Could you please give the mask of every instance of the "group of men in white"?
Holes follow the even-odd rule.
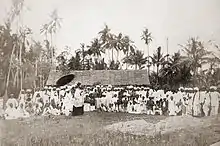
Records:
[[[30,89],[22,90],[17,98],[12,94],[6,103],[6,108],[1,116],[5,119],[10,119],[25,118],[35,116],[45,116],[52,115],[56,116],[61,115],[69,116],[79,109],[76,108],[83,108],[80,114],[91,111],[112,112],[125,112],[133,114],[163,115],[175,116],[178,115],[205,116],[214,115],[218,115],[220,95],[215,86],[210,87],[209,90],[201,88],[185,88],[181,87],[176,91],[155,90],[144,86],[132,86],[114,87],[110,85],[96,85],[87,87],[83,87],[79,82],[74,85],[67,85],[59,87],[46,86],[42,89],[34,92]]]

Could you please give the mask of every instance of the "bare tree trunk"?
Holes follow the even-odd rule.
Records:
[[[9,67],[7,76],[6,80],[5,91],[3,103],[3,109],[7,108],[5,107],[6,105],[6,103],[8,99],[8,89],[10,76],[11,68],[12,58],[15,50],[15,46],[14,44],[10,58]]]
[[[18,73],[17,71],[14,76],[13,86],[15,86],[16,88],[17,85]]]
[[[23,44],[20,46],[20,52],[19,52],[19,62],[20,62],[20,90],[22,90],[23,89],[23,73],[22,73],[22,47],[25,47],[25,36],[24,36],[24,38],[23,38]],[[25,35],[25,34],[24,34]]]

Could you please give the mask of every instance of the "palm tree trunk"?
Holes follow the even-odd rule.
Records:
[[[37,73],[38,67],[38,60],[36,58],[35,65],[35,76],[34,85],[36,90],[37,84],[37,80],[36,79],[38,75],[38,71]]]
[[[119,60],[118,61],[119,54],[119,50],[117,50],[117,63]]]
[[[52,38],[52,31],[51,34],[51,42],[50,46],[51,56],[51,68],[53,65],[53,44],[52,40],[53,36]]]
[[[114,54],[114,48],[112,48],[112,63],[114,60],[113,56]]]
[[[147,45],[148,55],[148,65],[147,63],[148,71],[148,77],[150,74],[150,68],[149,55],[149,45]]]
[[[23,37],[23,42],[22,45],[20,46],[19,61],[20,62],[20,90],[22,90],[23,89],[23,74],[22,74],[22,47],[26,47],[24,46],[25,45],[25,36]],[[24,34],[25,35],[25,34]]]
[[[6,107],[6,103],[8,99],[8,90],[10,75],[11,70],[12,58],[15,50],[15,46],[14,44],[10,58],[9,67],[7,76],[6,80],[5,91],[3,103],[3,109],[7,108]]]
[[[18,72],[16,72],[14,76],[13,86],[16,87],[17,85]]]
[[[46,40],[48,40],[48,35],[46,31],[45,36]]]
[[[84,68],[85,64],[84,60],[85,61],[84,48],[82,48],[82,58],[83,56],[82,60],[83,58],[82,62],[83,62],[82,67],[83,65],[82,69],[84,70],[85,66]]]
[[[126,71],[128,67],[128,63],[126,63]],[[128,50],[126,53],[126,57],[128,57]]]
[[[159,84],[159,65],[157,65],[157,84]]]

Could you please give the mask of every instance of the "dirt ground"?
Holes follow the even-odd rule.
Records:
[[[209,145],[214,143],[220,141],[220,116],[216,117],[195,118],[191,117],[170,117],[158,116],[136,115],[121,113],[109,113],[89,112],[91,113],[86,113],[82,116],[74,117],[65,117],[61,116],[57,117],[41,117],[29,119],[10,120],[6,121],[0,120],[0,145],[22,145],[20,146],[29,145],[51,145],[55,146],[66,145],[83,145],[87,146],[108,145],[115,146],[132,145],[130,146],[141,145],[145,146],[148,145],[182,146],[189,145],[198,146]]]

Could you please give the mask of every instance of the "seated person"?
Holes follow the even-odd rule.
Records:
[[[13,107],[13,103],[9,103],[8,106],[5,111],[4,116],[6,120],[15,119],[19,118],[18,117],[18,114],[16,109]]]
[[[133,109],[133,106],[132,101],[130,101],[128,102],[127,111],[129,113],[131,113]]]
[[[18,112],[18,117],[22,118],[26,118],[30,116],[30,114],[25,110],[24,103],[20,103],[18,109],[17,108]]]
[[[101,107],[101,111],[108,112],[108,109],[102,102]]]
[[[51,114],[54,115],[60,115],[60,111],[56,108],[56,106],[55,102],[53,102],[50,104]]]
[[[42,109],[40,105],[39,104],[41,103],[36,103],[34,111],[35,111],[35,115],[38,116],[42,113]]]
[[[51,108],[49,103],[46,103],[43,111],[42,116],[47,116],[51,114]]]
[[[27,113],[28,112],[30,116],[32,116],[36,113],[34,111],[33,104],[32,103],[28,103],[27,107],[26,108]]]
[[[157,115],[162,115],[162,110],[161,110],[159,101],[156,101],[156,105],[154,107],[154,114]]]

